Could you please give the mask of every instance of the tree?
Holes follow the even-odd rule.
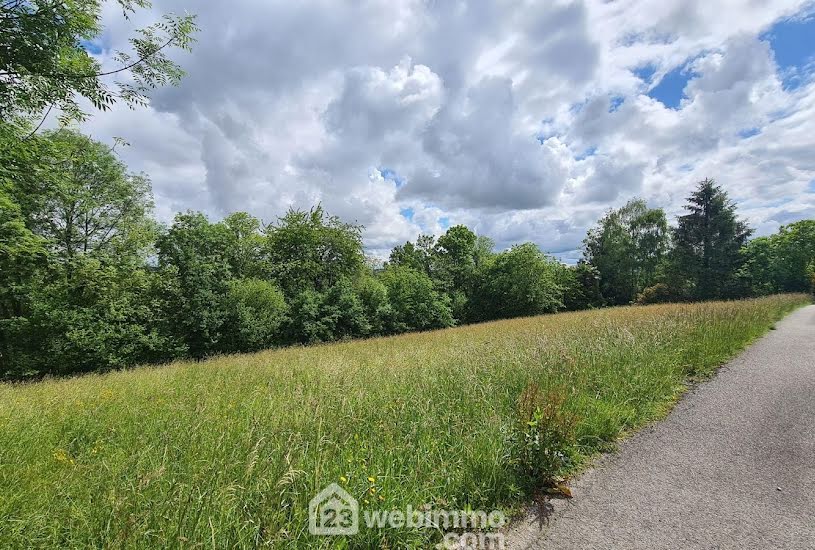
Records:
[[[437,241],[435,247],[435,256],[437,260],[438,278],[444,282],[446,287],[453,289],[464,289],[469,285],[472,274],[475,268],[475,248],[477,237],[470,229],[462,225],[457,225],[449,228]]]
[[[353,279],[360,274],[364,266],[364,258],[360,226],[343,222],[336,217],[327,215],[320,205],[308,211],[290,210],[277,223],[266,228],[265,253],[271,275],[289,298],[307,290],[324,292],[343,277]]]
[[[102,68],[85,48],[104,32],[100,24],[102,3],[97,0],[63,2],[51,0],[4,0],[0,5],[0,119],[8,121],[15,117],[27,117],[50,113],[54,109],[60,110],[64,121],[85,118],[77,97],[87,98],[97,109],[107,109],[119,99],[131,106],[145,104],[149,90],[160,85],[179,83],[184,71],[166,55],[170,48],[189,49],[196,31],[194,16],[165,15],[162,21],[141,29],[129,40],[133,52],[118,51],[115,57],[118,66]],[[151,8],[149,0],[117,0],[126,19],[138,10]],[[122,78],[108,85],[116,75]]]
[[[741,249],[742,261],[736,278],[743,295],[763,295],[775,292],[806,292],[809,288],[807,268],[815,258],[815,220],[802,220],[785,226],[781,226],[778,233],[769,236],[752,239]]]
[[[746,296],[759,296],[771,294],[778,291],[779,269],[775,240],[771,237],[761,237],[750,240],[740,251],[742,256],[741,265],[735,277],[740,290],[740,294]]]
[[[777,285],[779,289],[789,292],[805,292],[810,288],[807,273],[807,268],[815,259],[815,220],[802,220],[797,222],[781,227],[778,233],[771,238],[775,246],[775,260],[777,272]]]
[[[454,322],[449,297],[436,291],[432,280],[423,272],[404,266],[389,266],[381,275],[381,279],[387,290],[390,314],[387,325],[390,332],[398,333],[417,330],[427,330],[452,326]]]
[[[226,216],[222,222],[226,229],[229,236],[229,244],[225,254],[233,275],[237,278],[262,278],[268,270],[263,257],[264,238],[260,231],[260,220],[244,212],[237,212]]]
[[[48,279],[30,288],[28,306],[25,316],[12,319],[10,325],[14,348],[6,362],[0,360],[5,375],[17,377],[46,374],[61,375],[82,372],[103,371],[165,360],[183,355],[187,349],[171,335],[162,330],[165,312],[161,304],[154,302],[156,275],[143,269],[132,269],[82,256],[74,261],[73,277]]]
[[[0,121],[0,320],[23,315],[27,298],[27,286],[45,263],[47,254],[46,241],[32,231],[29,216],[32,195],[41,191],[39,182],[47,179],[49,173],[40,162],[45,153],[47,142],[41,139],[33,139],[24,144],[21,140],[20,130],[16,127]]]
[[[398,245],[392,249],[389,259],[389,264],[393,266],[402,266],[424,272],[429,276],[432,270],[433,253],[435,246],[435,238],[431,235],[420,235],[416,244],[408,241],[402,245]]]
[[[602,295],[608,303],[618,305],[631,303],[640,291],[654,282],[658,266],[667,250],[668,244],[668,226],[664,211],[660,209],[649,209],[642,199],[634,199],[620,209],[609,211],[588,234],[584,242],[584,261],[598,271],[600,278],[599,282]]]
[[[301,292],[293,298],[288,333],[291,342],[307,344],[366,336],[370,333],[371,325],[366,315],[365,307],[360,298],[354,291],[352,283],[344,277],[324,292],[308,289]]]
[[[711,179],[704,179],[691,195],[685,208],[689,213],[678,218],[678,226],[674,231],[674,249],[671,263],[675,272],[687,286],[680,291],[693,299],[712,299],[734,297],[738,295],[735,277],[743,262],[740,250],[752,233],[747,224],[737,218],[735,205],[730,201],[725,191]]]
[[[388,332],[387,322],[391,317],[391,308],[388,300],[387,289],[380,279],[374,276],[370,273],[365,273],[354,282],[354,290],[360,301],[364,309],[365,315],[370,325],[370,331],[371,335],[381,335]]]
[[[603,298],[600,289],[600,276],[597,269],[583,261],[579,261],[576,266],[563,266],[558,272],[558,284],[563,288],[563,304],[565,309],[570,311],[601,307],[603,303]]]
[[[22,304],[25,292],[25,285],[30,279],[36,267],[46,256],[45,241],[33,233],[27,226],[20,207],[6,190],[0,187],[0,320],[22,315]]]
[[[154,236],[150,182],[143,176],[130,174],[111,149],[71,130],[44,133],[1,149],[0,155],[11,160],[0,172],[0,204],[0,258],[3,289],[0,293],[0,368],[6,375],[21,376],[111,369],[177,356],[184,349],[158,327],[164,326],[164,308],[154,300],[158,278],[144,267]],[[31,163],[28,171],[20,169],[21,158]]]
[[[188,212],[176,215],[173,226],[157,240],[160,273],[172,283],[165,286],[166,294],[163,298],[168,305],[172,316],[171,324],[174,335],[183,342],[194,357],[201,357],[224,350],[228,331],[228,322],[232,309],[229,302],[230,281],[234,278],[227,253],[232,240],[229,229],[223,224],[213,224],[201,213]]]
[[[807,267],[807,277],[809,284],[809,290],[811,294],[815,295],[815,259]]]
[[[143,267],[152,242],[154,225],[150,217],[152,202],[149,180],[129,173],[110,148],[74,132],[63,130],[34,136],[29,141],[6,141],[0,155],[9,161],[0,171],[0,201],[4,205],[0,218],[0,258],[3,287],[0,298],[0,369],[22,375],[116,368],[138,361],[159,360],[162,349],[171,356],[176,348],[155,330],[161,313],[153,308],[151,297],[154,279]]]
[[[480,268],[490,261],[495,255],[494,251],[495,243],[491,238],[480,234],[476,239],[474,246],[473,256],[475,268]]]
[[[438,289],[444,292],[451,297],[451,304],[454,317],[459,320],[464,319],[467,314],[469,300],[472,294],[472,289],[476,264],[476,250],[477,236],[464,225],[457,225],[449,228],[437,241],[433,251],[433,266],[432,275]]]
[[[128,173],[126,167],[109,147],[76,132],[65,129],[46,133],[40,139],[49,145],[41,149],[41,161],[49,168],[47,177],[32,183],[36,188],[24,184],[18,191],[27,197],[21,201],[27,206],[29,223],[33,231],[47,241],[56,261],[68,263],[82,254],[97,257],[114,255],[120,262],[128,254],[139,256],[152,241],[155,227],[149,216],[153,206],[150,182],[144,175]]]
[[[546,257],[534,243],[523,243],[500,253],[480,271],[473,298],[471,319],[479,321],[502,318],[534,315],[556,311],[563,307],[563,290],[558,281],[558,275],[561,265],[555,260]]]

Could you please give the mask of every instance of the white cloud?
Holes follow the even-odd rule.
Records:
[[[676,214],[694,182],[708,175],[719,179],[762,233],[780,224],[815,213],[815,199],[809,184],[815,177],[815,84],[784,90],[770,47],[760,38],[773,22],[801,11],[805,1],[670,0],[566,1],[496,0],[492,2],[389,0],[343,3],[314,0],[295,2],[248,0],[190,5],[157,0],[154,14],[139,16],[140,25],[164,11],[196,11],[202,29],[192,54],[176,56],[190,74],[179,88],[157,90],[150,108],[134,112],[119,108],[93,117],[86,127],[96,138],[125,137],[132,145],[122,153],[132,169],[148,171],[153,180],[159,217],[166,221],[178,210],[201,209],[216,217],[240,208],[270,221],[290,206],[307,207],[321,201],[329,212],[366,225],[366,245],[377,254],[421,231],[442,231],[445,223],[466,223],[504,246],[528,239],[572,259],[587,227],[609,207],[620,205],[636,193]],[[645,94],[664,74],[685,65],[692,74],[679,109],[670,109]],[[106,10],[106,19],[117,21],[103,41],[108,48],[123,47],[127,34],[115,10]],[[631,71],[648,65],[654,69],[652,80],[646,83]]]

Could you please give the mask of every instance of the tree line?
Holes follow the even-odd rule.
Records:
[[[752,231],[738,216],[726,193],[711,180],[702,181],[688,199],[686,213],[670,228],[664,211],[636,198],[618,210],[610,210],[586,235],[583,258],[574,266],[564,265],[528,242],[495,252],[492,240],[458,224],[438,237],[427,235],[395,247],[384,264],[365,257],[362,227],[330,215],[319,205],[309,210],[291,210],[269,225],[242,211],[215,223],[199,212],[180,212],[168,228],[153,220],[150,179],[128,171],[113,149],[69,129],[39,133],[21,141],[14,126],[1,124],[0,135],[0,372],[5,379],[106,370],[174,359],[417,331],[504,318],[631,303],[732,298],[810,289],[815,265],[815,220],[805,220],[783,227],[775,235],[748,240]]]
[[[293,210],[269,225],[245,213],[235,213],[216,223],[195,212],[180,213],[168,228],[155,222],[149,178],[129,172],[113,148],[70,130],[39,132],[52,110],[64,125],[89,116],[79,105],[80,96],[102,111],[119,101],[133,107],[144,105],[154,87],[178,84],[184,72],[168,52],[190,49],[197,31],[194,15],[171,15],[132,34],[129,51],[116,52],[114,66],[102,67],[86,46],[102,35],[100,2],[8,1],[0,4],[0,377],[13,379],[104,370],[190,357],[438,328],[493,319],[619,304],[740,297],[807,289],[812,283],[815,221],[802,221],[782,228],[776,235],[749,240],[751,232],[723,191],[710,181],[701,182],[675,227],[669,226],[664,212],[636,199],[604,216],[585,238],[583,259],[575,266],[565,266],[529,242],[496,253],[493,242],[463,226],[450,227],[441,237],[425,235],[396,247],[383,266],[365,257],[360,226],[337,219],[318,206],[308,211]],[[150,6],[149,0],[117,0],[125,19]]]

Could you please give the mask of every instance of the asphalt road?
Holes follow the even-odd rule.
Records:
[[[572,483],[573,500],[554,500],[536,509],[507,532],[507,548],[595,549],[718,548],[749,549],[754,548],[815,549],[815,306],[808,306],[790,315],[711,379],[690,391],[665,420],[647,428],[621,445],[618,452],[607,456]]]

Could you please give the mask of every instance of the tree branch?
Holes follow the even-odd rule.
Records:
[[[52,102],[49,106],[46,112],[41,120],[34,130],[27,135],[21,139],[21,142],[27,141],[29,139],[40,129],[49,115],[55,105]]]

